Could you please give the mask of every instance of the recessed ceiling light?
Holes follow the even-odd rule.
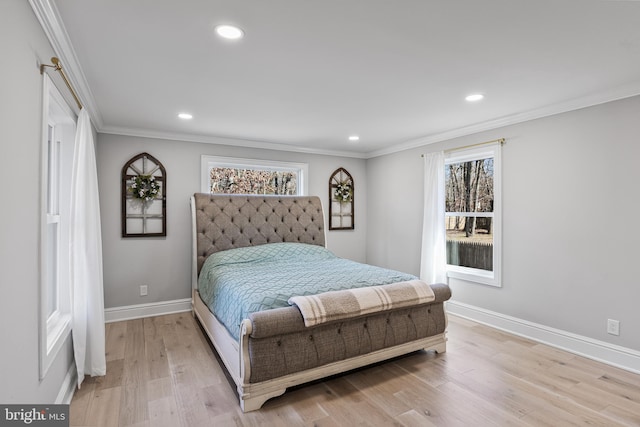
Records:
[[[465,97],[466,101],[473,102],[482,100],[484,97],[484,95],[480,94],[472,94]]]
[[[220,25],[215,27],[215,30],[218,35],[226,39],[234,40],[242,38],[244,34],[243,30],[238,27],[230,25]]]
[[[191,114],[187,113],[179,113],[178,116],[181,119],[185,120],[189,120],[193,118],[193,116]]]
[[[348,137],[349,141],[356,142],[354,141],[359,141],[360,137],[356,135],[353,135]]]

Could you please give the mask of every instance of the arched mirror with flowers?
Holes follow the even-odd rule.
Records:
[[[142,153],[133,157],[123,166],[121,176],[121,207],[122,237],[161,237],[166,236],[166,171],[161,162],[148,153]]]
[[[350,173],[345,169],[341,167],[334,171],[329,180],[329,230],[352,230],[355,228],[354,219],[354,180]]]

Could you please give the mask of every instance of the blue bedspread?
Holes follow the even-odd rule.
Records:
[[[412,275],[339,258],[325,248],[320,246],[296,243],[275,243],[250,247],[233,249],[214,253],[206,260],[200,273],[198,284],[200,294],[204,302],[235,339],[239,339],[241,321],[248,317],[249,313],[281,307],[288,307],[288,298],[298,295],[311,295],[329,291],[385,284],[417,279]]]

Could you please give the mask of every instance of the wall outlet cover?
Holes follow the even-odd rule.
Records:
[[[613,335],[619,336],[620,332],[619,331],[620,323],[618,320],[608,319],[607,322],[607,333]]]

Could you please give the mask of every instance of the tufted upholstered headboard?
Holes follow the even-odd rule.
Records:
[[[196,193],[192,199],[192,208],[194,256],[194,278],[195,281],[206,258],[214,252],[234,248],[280,242],[297,242],[325,246],[325,231],[323,210],[319,196],[267,196],[245,195],[227,195]]]

